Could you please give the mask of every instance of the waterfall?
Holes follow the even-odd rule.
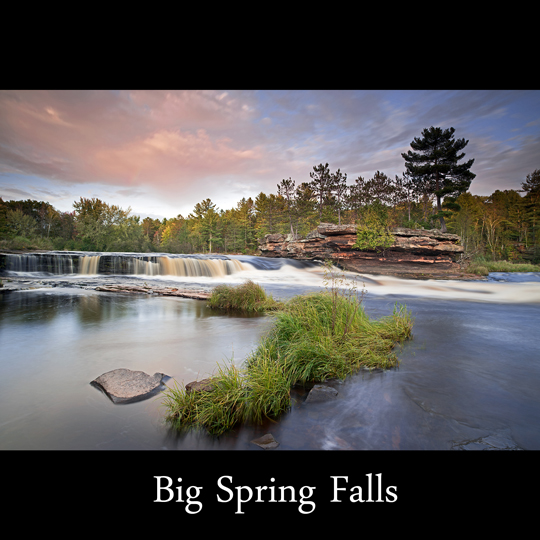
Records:
[[[46,254],[3,254],[3,269],[8,272],[19,273],[48,273],[60,275],[68,274],[91,275],[103,274],[116,275],[178,276],[182,277],[204,277],[217,278],[254,268],[248,264],[220,255],[211,256],[185,255],[121,254],[97,253],[87,254],[78,252],[60,253],[51,252]]]
[[[99,262],[101,257],[99,254],[94,256],[84,256],[80,258],[79,267],[79,273],[82,274],[93,275],[98,273]]]
[[[74,271],[73,259],[72,255],[48,253],[41,253],[37,254],[4,254],[5,260],[3,264],[5,270],[20,273],[38,273],[63,274],[72,274]]]

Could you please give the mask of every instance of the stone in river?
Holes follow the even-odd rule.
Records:
[[[306,398],[306,402],[318,402],[327,401],[333,399],[338,395],[338,391],[331,387],[323,385],[315,385],[311,390]]]
[[[274,438],[271,434],[266,434],[261,437],[250,442],[259,446],[264,449],[272,449],[276,448],[280,445],[279,444]]]
[[[162,379],[167,376],[161,373],[156,373],[152,376],[140,371],[134,371],[122,368],[110,371],[103,374],[90,383],[104,391],[109,398],[115,403],[129,403],[144,400],[156,394],[166,387],[162,384]]]

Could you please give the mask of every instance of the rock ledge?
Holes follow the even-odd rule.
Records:
[[[421,276],[430,277],[436,275],[457,277],[463,279],[472,279],[472,276],[463,275],[462,260],[464,249],[460,244],[460,237],[454,234],[444,233],[438,230],[423,230],[400,228],[389,230],[394,238],[393,244],[385,250],[378,251],[368,250],[359,250],[355,247],[357,226],[353,224],[340,225],[321,223],[318,227],[303,238],[290,235],[278,234],[267,235],[259,240],[259,248],[261,257],[286,258],[301,260],[331,260],[347,270],[363,273],[382,274],[408,277]]]

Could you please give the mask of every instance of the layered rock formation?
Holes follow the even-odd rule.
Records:
[[[394,238],[393,244],[383,251],[359,250],[353,247],[356,241],[356,224],[338,225],[322,223],[304,238],[294,238],[290,235],[276,234],[269,234],[259,241],[260,255],[264,257],[280,257],[301,260],[331,260],[348,270],[365,273],[405,276],[424,275],[428,277],[440,274],[459,274],[462,270],[459,262],[464,252],[459,236],[435,230],[422,230],[397,228],[390,231]]]

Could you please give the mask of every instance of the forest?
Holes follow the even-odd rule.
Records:
[[[0,200],[0,249],[46,249],[88,251],[257,254],[258,239],[269,233],[305,235],[321,222],[366,224],[381,223],[387,228],[402,227],[431,229],[440,227],[438,217],[444,213],[447,231],[459,235],[467,253],[472,257],[482,257],[493,260],[540,263],[540,168],[528,174],[518,190],[497,190],[489,196],[473,195],[469,190],[454,197],[446,196],[439,211],[434,194],[430,193],[406,174],[392,178],[378,170],[370,179],[359,177],[347,184],[347,175],[339,170],[331,172],[327,163],[313,166],[309,181],[298,183],[290,178],[281,180],[274,193],[260,193],[254,198],[242,198],[234,208],[221,209],[209,198],[197,203],[190,214],[161,220],[131,215],[131,208],[123,209],[95,198],[75,200],[72,212],[60,212],[47,202],[34,200]]]

